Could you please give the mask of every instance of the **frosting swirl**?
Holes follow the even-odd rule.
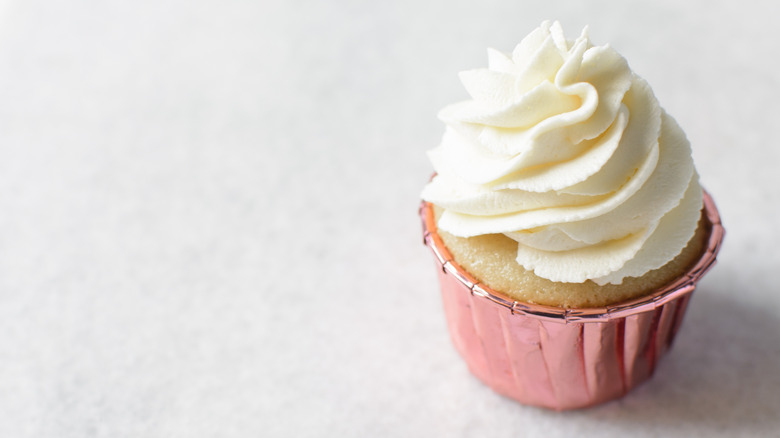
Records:
[[[437,174],[422,192],[423,199],[444,208],[438,227],[461,238],[501,232],[518,243],[517,262],[540,277],[559,282],[621,283],[623,278],[639,276],[664,265],[681,252],[696,230],[702,204],[702,192],[692,160],[689,142],[675,121],[661,109],[649,85],[631,71],[625,59],[609,46],[592,46],[585,29],[576,41],[566,41],[559,23],[544,22],[515,48],[511,55],[488,49],[489,67],[462,72],[459,77],[472,99],[443,108],[438,117],[447,124],[441,145],[428,153]]]

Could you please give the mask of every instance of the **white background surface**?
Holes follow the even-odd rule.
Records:
[[[5,1],[0,16],[0,437],[509,436],[777,436],[780,425],[780,294],[777,220],[780,215],[777,126],[780,115],[780,65],[776,30],[778,7],[769,2],[445,1],[86,1],[51,2]],[[559,19],[571,38],[589,23],[594,43],[612,43],[652,85],[661,103],[686,129],[703,182],[718,202],[728,233],[719,263],[697,290],[678,341],[651,381],[621,400],[588,410],[562,414],[526,407],[498,396],[471,376],[450,343],[441,311],[432,260],[419,235],[418,194],[432,170],[423,152],[436,145],[444,126],[434,117],[439,108],[466,97],[455,73],[486,64],[485,47],[508,50],[546,18]]]

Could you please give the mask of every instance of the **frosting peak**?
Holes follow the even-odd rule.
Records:
[[[574,42],[565,38],[559,23],[545,22],[519,43],[511,55],[488,49],[488,67],[462,72],[459,77],[472,99],[445,107],[438,116],[447,126],[440,146],[428,153],[438,175],[424,189],[422,198],[445,209],[438,227],[462,238],[499,232],[518,242],[517,262],[539,276],[559,282],[621,283],[624,277],[638,276],[660,267],[680,253],[695,232],[703,200],[687,139],[675,121],[661,109],[648,84],[631,71],[625,59],[609,46],[592,46],[585,29]]]

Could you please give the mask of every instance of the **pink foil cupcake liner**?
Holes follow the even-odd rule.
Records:
[[[583,408],[621,397],[634,387],[651,377],[659,360],[669,349],[680,326],[695,285],[714,263],[725,233],[715,205],[710,196],[704,192],[704,216],[709,232],[708,245],[698,262],[674,282],[642,298],[599,308],[569,309],[518,302],[481,284],[455,263],[437,232],[432,206],[424,201],[420,210],[423,223],[424,242],[433,252],[438,269],[445,314],[453,343],[473,374],[499,393],[524,403],[559,410]]]

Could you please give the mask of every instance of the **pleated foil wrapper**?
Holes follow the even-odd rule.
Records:
[[[519,302],[480,283],[455,263],[437,232],[432,205],[423,202],[420,210],[425,244],[432,250],[438,270],[445,315],[453,343],[473,374],[497,392],[525,404],[560,410],[583,408],[621,397],[653,375],[656,365],[669,349],[680,326],[689,301],[697,283],[714,263],[725,233],[715,205],[710,196],[704,193],[704,220],[709,232],[707,248],[696,264],[674,282],[641,298],[599,308],[568,309]]]

